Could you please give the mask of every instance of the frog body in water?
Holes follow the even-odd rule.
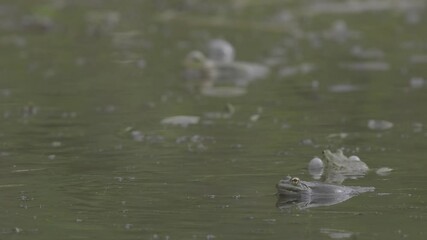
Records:
[[[218,75],[217,74],[216,82],[220,84],[233,83],[234,85],[243,87],[247,85],[251,82],[255,80],[265,78],[270,72],[269,68],[261,64],[248,62],[236,61],[235,58],[235,51],[233,45],[227,41],[220,39],[212,39],[208,44],[208,58],[215,63]]]
[[[184,62],[185,68],[185,78],[201,88],[226,87],[246,87],[251,82],[255,80],[265,78],[270,72],[269,68],[261,64],[247,62],[235,61],[234,47],[228,42],[221,39],[214,39],[209,42],[207,56],[199,51],[193,51],[188,54]]]
[[[347,174],[363,175],[364,174],[369,170],[369,168],[366,163],[362,161],[356,156],[346,157],[340,149],[333,153],[329,150],[324,150],[323,153],[327,162],[327,168],[331,171]]]
[[[298,178],[289,176],[279,181],[280,182],[276,185],[278,197],[277,207],[282,208],[286,208],[294,206],[301,208],[307,208],[334,205],[347,200],[361,193],[374,191],[373,187],[344,186],[340,185],[329,184],[318,182],[312,182],[302,181]]]

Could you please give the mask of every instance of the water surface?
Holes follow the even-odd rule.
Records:
[[[0,235],[2,239],[266,239],[328,239],[332,238],[385,239],[425,239],[427,210],[425,184],[426,180],[426,80],[427,76],[426,7],[424,1],[324,1],[316,3],[309,1],[223,1],[212,1],[93,1],[3,1],[0,5],[0,74],[0,188],[1,194]],[[365,193],[337,205],[317,208],[281,210],[276,208],[275,184],[284,176],[289,175],[311,180],[306,168],[309,161],[327,148],[334,150],[342,147],[348,155],[356,154],[373,169],[364,178],[344,181],[345,185],[376,187],[376,192]],[[270,65],[272,75],[248,85],[246,95],[226,98],[204,96],[185,88],[182,61],[188,52],[195,49],[204,51],[205,44],[212,38],[224,38],[235,46],[238,60]],[[176,115],[199,116],[199,123],[185,127],[160,124],[162,119]],[[382,120],[392,123],[391,128],[369,127],[370,120]],[[381,167],[393,168],[391,175],[379,176],[374,171]],[[228,103],[236,110],[232,115],[225,115]]]

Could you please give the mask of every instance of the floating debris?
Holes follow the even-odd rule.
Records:
[[[423,124],[418,122],[414,122],[412,125],[413,129],[413,132],[422,132],[423,130]]]
[[[310,15],[325,14],[356,14],[366,12],[373,12],[393,10],[400,11],[416,10],[417,9],[424,8],[425,4],[424,1],[399,1],[377,0],[367,0],[363,1],[357,0],[350,0],[346,1],[319,1],[313,2],[307,5],[306,13]]]
[[[411,24],[417,24],[421,21],[422,17],[422,16],[419,10],[412,10],[407,12],[405,17],[406,23]]]
[[[260,114],[255,114],[251,115],[249,119],[250,119],[251,122],[257,122],[261,116]]]
[[[226,104],[225,109],[224,111],[218,112],[208,112],[204,113],[204,115],[206,118],[213,119],[227,119],[232,117],[235,112],[235,107],[231,104]]]
[[[131,136],[134,141],[142,142],[144,139],[144,134],[141,132],[137,130],[133,130],[129,133],[131,133]]]
[[[25,118],[29,117],[34,116],[39,112],[39,107],[38,107],[31,103],[29,103],[29,104],[23,107],[22,110],[22,116]]]
[[[427,63],[427,55],[412,55],[411,57],[410,55],[409,61],[412,63],[418,64],[423,63]]]
[[[137,130],[133,127],[129,126],[130,127],[127,127],[118,134],[128,137],[130,134],[130,136],[134,141],[138,142],[155,143],[159,143],[164,142],[165,139],[164,136],[158,135],[149,135]],[[115,148],[119,150],[120,150],[124,147],[121,145],[117,145]]]
[[[301,139],[301,144],[306,146],[310,146],[314,145],[314,141],[311,139],[303,139],[302,141]]]
[[[138,47],[141,44],[139,40],[141,33],[140,31],[132,30],[131,31],[121,32],[114,32],[112,35],[112,43],[114,47],[121,49],[129,49],[134,47]]]
[[[362,58],[370,59],[374,58],[375,59],[379,59],[384,57],[384,52],[378,49],[366,49],[359,46],[353,46],[351,50],[351,54],[354,56]]]
[[[77,117],[77,113],[75,112],[63,112],[61,115],[62,118],[73,118]]]
[[[144,137],[145,141],[152,144],[164,142],[165,141],[165,137],[160,135],[148,135]]]
[[[204,144],[207,143],[214,143],[216,139],[206,136],[194,135],[192,136],[181,136],[179,137],[174,141],[178,144],[186,144],[187,146],[187,150],[190,152],[202,152],[207,150],[209,148]]]
[[[392,169],[388,167],[382,167],[376,170],[376,174],[382,176],[386,176],[390,174],[393,169]]]
[[[238,87],[229,87],[223,86],[225,87],[206,87],[201,89],[201,94],[205,96],[216,97],[236,97],[241,96],[246,94],[247,92],[246,88]]]
[[[134,225],[129,223],[128,223],[124,225],[124,228],[127,230],[131,230],[132,229]]]
[[[4,188],[15,187],[21,187],[26,185],[23,184],[3,184],[5,185],[0,185],[0,188]]]
[[[51,144],[52,147],[61,147],[62,145],[63,144],[59,141],[53,141]]]
[[[4,98],[11,96],[11,90],[9,89],[0,89],[0,96],[2,97],[6,97]]]
[[[279,77],[288,77],[299,74],[307,74],[315,70],[315,66],[312,64],[308,63],[304,63],[296,66],[287,66],[280,69],[279,69],[278,73],[277,73]]]
[[[190,152],[202,152],[207,150],[208,148],[202,143],[191,143],[187,145],[187,150]]]
[[[14,227],[13,230],[13,232],[18,233],[24,232],[23,231],[23,229],[18,227]]]
[[[338,239],[349,238],[353,237],[354,233],[352,232],[347,231],[343,230],[331,229],[325,228],[321,228],[320,231],[321,233],[326,234],[331,238],[334,239]]]
[[[350,135],[347,133],[341,132],[343,133],[336,133],[330,134],[326,137],[329,138],[339,138],[343,139],[348,137]]]
[[[360,33],[352,30],[348,28],[347,23],[343,20],[337,20],[332,24],[331,28],[323,32],[323,34],[324,38],[332,40],[339,42],[343,42],[349,39],[353,39],[360,38]]]
[[[368,128],[374,130],[386,130],[392,128],[394,124],[391,122],[384,120],[376,120],[370,119],[372,120],[368,120]]]
[[[39,171],[47,169],[45,168],[38,168],[34,169],[29,169],[13,170],[10,172],[14,173],[21,173],[28,172]]]
[[[87,27],[86,32],[87,30],[88,35],[93,36],[97,36],[102,35],[111,34],[115,28],[116,28],[120,21],[120,13],[115,11],[92,11],[87,13],[86,17]]]
[[[207,236],[206,234],[206,240],[212,240],[216,238],[216,236],[212,234],[208,234]]]
[[[385,62],[375,61],[371,61],[367,62],[362,62],[346,63],[342,63],[341,62],[340,67],[350,70],[361,71],[386,71],[390,69],[390,65],[389,64]]]
[[[186,127],[190,125],[198,124],[200,120],[200,117],[198,116],[192,116],[180,115],[176,115],[178,116],[174,116],[166,118],[162,120],[161,119],[161,124],[168,125],[175,125],[183,127]]]
[[[116,111],[117,109],[115,105],[109,104],[110,105],[101,106],[96,108],[97,113],[98,112],[107,113],[112,113]]]
[[[59,11],[64,7],[56,4],[39,4],[30,10],[32,14],[23,16],[21,20],[21,25],[24,29],[36,32],[47,32],[55,28],[55,19],[58,15]]]
[[[411,88],[420,88],[424,86],[425,84],[425,79],[421,77],[414,77],[410,79],[409,82]]]
[[[350,84],[337,84],[329,87],[329,91],[331,92],[338,93],[343,93],[352,92],[360,90],[361,89],[357,86]]]

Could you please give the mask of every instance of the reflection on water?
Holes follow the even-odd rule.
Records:
[[[294,208],[303,209],[316,207],[329,206],[341,203],[355,196],[355,195],[344,194],[340,196],[332,195],[316,196],[304,195],[294,196],[280,196],[277,201],[276,204],[277,207],[282,210],[289,208]]]
[[[426,86],[426,2],[417,0],[401,1],[386,0],[318,1],[232,0],[204,1],[92,1],[21,1],[5,0],[0,3],[0,123],[0,189],[1,193],[0,238],[50,239],[54,238],[157,239],[281,239],[285,236],[295,239],[322,239],[352,237],[383,239],[409,238],[425,239],[425,164]],[[361,195],[339,204],[303,210],[280,211],[275,206],[274,186],[278,177],[289,174],[310,178],[305,164],[324,149],[335,149],[344,147],[348,154],[362,156],[372,170],[363,178],[346,180],[345,185],[374,186],[377,192]],[[246,66],[244,77],[224,73],[232,82],[215,80],[210,87],[188,89],[182,60],[192,51],[200,51],[217,66]],[[233,46],[233,56],[221,65],[208,49],[210,43],[220,40]]]

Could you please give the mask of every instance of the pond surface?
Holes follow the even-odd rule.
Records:
[[[426,239],[427,211],[427,130],[427,30],[426,1],[365,0],[339,1],[220,0],[210,1],[94,1],[39,1],[5,0],[0,5],[0,212],[0,239],[348,239]],[[312,182],[307,163],[325,149],[341,149],[348,155],[357,155],[372,168],[364,178],[344,180],[343,185],[375,187],[375,191],[364,193],[336,205],[305,209],[291,208],[282,210],[276,207],[275,183],[288,174]],[[207,96],[187,88],[183,74],[183,59],[192,50],[206,51],[206,43],[212,39],[225,39],[234,46],[238,60],[269,66],[271,73],[266,77],[252,82],[237,96]],[[172,116],[193,116],[191,124],[176,125],[161,121]],[[379,175],[374,172],[383,166],[393,169],[387,176]]]

